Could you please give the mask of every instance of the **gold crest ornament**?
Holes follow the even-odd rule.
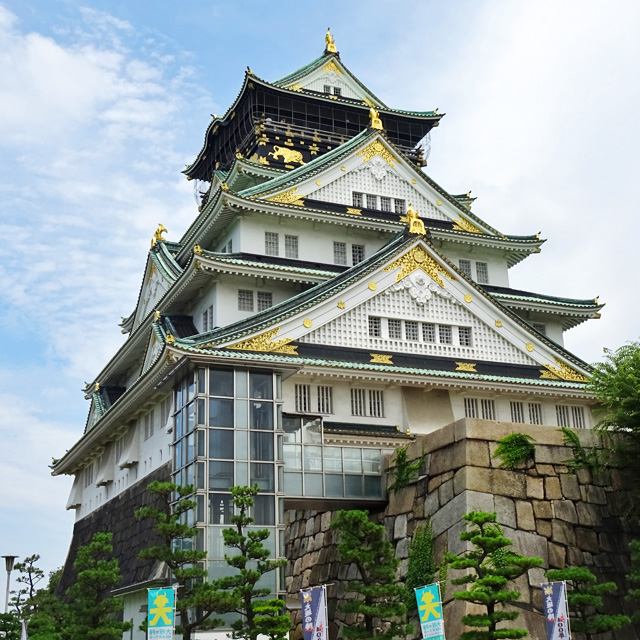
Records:
[[[369,112],[370,120],[370,128],[378,130],[382,130],[383,128],[382,122],[379,116],[379,113],[372,105]]]
[[[325,52],[332,53],[337,53],[337,50],[335,44],[334,38],[330,32],[330,28],[328,28],[325,37]]]
[[[165,238],[161,235],[168,232],[166,229],[160,222],[158,228],[154,233],[153,237],[151,241],[151,248],[155,247],[158,241],[164,242]]]
[[[400,221],[407,223],[409,229],[409,233],[413,234],[422,235],[426,234],[424,223],[419,217],[419,213],[411,208],[411,204],[410,203],[406,215],[401,217]]]

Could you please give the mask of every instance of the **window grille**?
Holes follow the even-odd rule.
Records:
[[[357,208],[361,208],[365,205],[363,205],[364,201],[364,197],[362,193],[357,192],[353,192],[353,206]]]
[[[374,417],[384,417],[383,392],[382,390],[369,390],[369,416]]]
[[[465,416],[468,418],[477,418],[479,414],[478,411],[478,400],[475,398],[464,398],[464,402]]]
[[[372,209],[377,209],[377,197],[376,195],[366,194],[366,198],[367,208]]]
[[[406,207],[405,200],[403,199],[396,199],[398,198],[394,199],[394,205],[395,213],[404,215],[406,212]]]
[[[346,243],[342,242],[334,242],[334,263],[340,265],[347,265],[347,247]]]
[[[405,328],[406,340],[411,341],[418,341],[419,339],[418,322],[412,321],[405,321]]]
[[[331,94],[331,86],[329,85],[324,85],[324,93],[327,94]]]
[[[542,405],[539,403],[529,403],[528,405],[529,419],[529,423],[539,425],[543,424],[542,417]]]
[[[436,325],[428,323],[422,323],[422,329],[423,339],[425,342],[434,343],[436,342]]]
[[[495,404],[494,400],[490,399],[481,399],[481,409],[482,419],[487,420],[495,420],[496,418]]]
[[[458,327],[459,339],[459,343],[461,346],[465,346],[472,347],[472,331],[471,327]]]
[[[278,233],[270,232],[265,232],[265,251],[266,255],[270,255],[275,256],[279,255],[279,238]]]
[[[365,257],[365,249],[364,245],[354,244],[352,246],[352,264],[355,265],[363,261]]]
[[[85,466],[84,473],[84,488],[88,487],[93,484],[94,474],[94,464],[93,462],[86,467]]]
[[[285,235],[285,257],[294,259],[298,259],[298,236],[290,235]]]
[[[511,416],[511,421],[515,423],[525,423],[524,416],[524,406],[522,402],[510,402]]]
[[[366,416],[365,389],[351,389],[351,411],[353,416]]]
[[[387,197],[381,196],[380,201],[380,209],[385,212],[390,212],[392,211],[391,202],[391,198]]]
[[[211,305],[202,313],[203,323],[202,321],[203,327],[203,332],[209,331],[209,330],[213,329],[213,305]]]
[[[452,327],[448,325],[439,325],[438,327],[439,339],[440,344],[452,344]]]
[[[243,311],[247,311],[254,312],[254,298],[252,290],[238,290],[238,310]]]
[[[402,325],[400,320],[394,319],[388,319],[388,332],[389,338],[394,339],[402,339]]]
[[[333,414],[333,409],[332,386],[317,386],[317,407],[318,413],[325,414]]]
[[[273,305],[273,301],[272,296],[274,295],[270,292],[257,292],[257,310],[262,311],[269,308]]]
[[[584,408],[580,406],[571,406],[571,414],[573,426],[575,428],[585,428]]]
[[[339,87],[333,87],[333,94],[337,96],[341,96],[341,88]]]
[[[471,267],[471,261],[469,260],[464,259],[460,259],[459,262],[460,271],[466,276],[471,279],[472,278]]]
[[[294,392],[295,394],[295,411],[302,413],[310,413],[310,385],[302,384],[295,384]]]
[[[477,282],[480,283],[489,283],[488,272],[488,264],[485,262],[476,262],[476,266]]]
[[[161,405],[161,426],[164,427],[167,423],[170,416],[172,399],[171,396],[168,396],[162,400]]]
[[[122,456],[124,448],[124,436],[115,441],[115,461],[118,462]]]
[[[381,318],[377,317],[369,317],[368,322],[369,336],[374,337],[381,337]]]
[[[546,335],[546,326],[544,323],[540,323],[532,322],[532,326],[535,330],[544,335]]]
[[[153,410],[144,416],[144,440],[147,440],[154,435],[155,426],[154,423],[154,412]]]
[[[557,426],[571,427],[570,420],[569,411],[569,407],[562,405],[556,405],[556,410]]]
[[[230,239],[227,244],[226,251],[228,253],[233,253],[233,243],[232,239]]]

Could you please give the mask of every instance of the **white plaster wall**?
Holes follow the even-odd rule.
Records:
[[[510,287],[508,270],[506,258],[504,254],[498,254],[489,250],[484,250],[471,245],[449,245],[448,243],[440,248],[441,253],[458,267],[460,259],[470,260],[472,264],[472,279],[476,282],[476,262],[487,262],[488,268],[489,284],[506,287]]]
[[[146,617],[146,612],[141,611],[141,608],[146,607],[148,599],[147,589],[127,594],[123,598],[124,603],[123,620],[133,622],[133,628],[123,634],[123,640],[144,640],[146,636],[145,632],[141,631],[139,627],[144,621]]]

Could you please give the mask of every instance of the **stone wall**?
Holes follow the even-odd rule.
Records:
[[[564,463],[571,455],[571,450],[564,446],[560,430],[547,427],[464,419],[425,436],[418,437],[408,447],[410,460],[426,454],[420,477],[415,482],[392,496],[385,510],[372,514],[373,519],[384,524],[401,562],[399,573],[403,575],[406,570],[409,543],[415,529],[429,517],[434,533],[437,560],[441,561],[445,548],[455,554],[466,550],[458,535],[464,527],[463,515],[472,510],[495,511],[507,537],[513,540],[515,549],[526,555],[542,557],[544,569],[571,566],[587,566],[602,580],[614,580],[625,592],[624,575],[628,568],[628,543],[633,536],[626,519],[628,503],[620,477],[614,473],[606,477],[594,477],[587,469],[571,475]],[[328,582],[330,636],[336,638],[345,619],[336,609],[337,602],[346,596],[343,582],[356,576],[356,567],[342,566],[337,560],[333,532],[329,530],[333,512],[307,511],[288,511],[287,516],[287,587],[289,596],[295,596],[299,589]],[[545,638],[540,587],[544,577],[540,568],[515,581],[522,594],[521,615],[517,623],[530,631],[532,638]],[[535,462],[512,471],[499,468],[500,460],[492,457],[499,439],[513,432],[527,433],[535,439]],[[456,638],[464,629],[459,622],[464,604],[451,599],[452,585],[446,584],[445,615],[448,638]],[[591,431],[578,432],[585,447],[597,444]],[[624,604],[619,595],[608,603],[609,610],[620,611]],[[299,611],[293,617],[296,639],[302,636]],[[638,638],[633,628],[617,633],[616,638]]]

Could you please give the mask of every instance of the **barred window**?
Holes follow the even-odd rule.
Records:
[[[273,306],[273,294],[270,292],[263,292],[261,291],[257,293],[257,310],[262,311],[267,309]]]
[[[331,86],[329,85],[324,85],[324,93],[327,94],[331,94]]]
[[[406,340],[413,341],[418,341],[419,339],[418,322],[412,321],[405,321],[405,328]]]
[[[341,88],[339,87],[335,87],[334,85],[333,90],[333,94],[337,96],[341,96]]]
[[[532,326],[535,330],[544,335],[546,335],[546,326],[544,323],[540,323],[532,322]]]
[[[390,212],[392,211],[391,202],[391,198],[382,196],[380,198],[380,209],[385,212]]]
[[[355,265],[363,261],[365,257],[365,249],[364,245],[354,244],[352,246],[352,264]]]
[[[477,282],[480,283],[489,283],[488,272],[488,264],[485,262],[476,262],[476,266]]]
[[[285,257],[289,258],[298,259],[298,236],[292,235],[285,235]]]
[[[372,209],[377,209],[377,196],[375,195],[370,194],[366,194],[366,203],[367,208]]]
[[[116,440],[114,444],[115,452],[115,461],[118,462],[122,456],[124,449],[124,436],[123,436]]]
[[[270,255],[275,256],[279,255],[279,238],[278,233],[270,232],[265,232],[265,251],[266,255]]]
[[[394,205],[395,213],[400,214],[405,214],[406,212],[406,204],[404,199],[396,199],[398,198],[394,199]]]
[[[93,484],[94,478],[94,464],[93,462],[85,468],[83,472],[84,480],[84,488],[88,487]]]
[[[366,416],[366,395],[364,389],[351,389],[351,411],[353,416]]]
[[[429,323],[423,323],[422,328],[423,339],[425,342],[436,343],[436,325]]]
[[[203,332],[209,331],[209,330],[213,329],[213,305],[211,305],[203,312],[202,316],[203,322],[202,321],[203,328]]]
[[[448,325],[439,325],[438,328],[439,338],[439,342],[443,344],[452,344],[452,327]]]
[[[543,424],[542,417],[542,405],[539,403],[528,403],[529,423],[539,425]]]
[[[401,321],[396,319],[388,319],[388,332],[389,338],[394,339],[402,339],[402,328]]]
[[[155,427],[155,419],[154,421],[155,414],[154,409],[144,416],[144,440],[147,440],[154,435]]]
[[[472,346],[472,331],[471,327],[458,327],[459,341],[460,346],[468,346],[468,347]]]
[[[317,407],[318,413],[325,414],[333,414],[333,409],[332,386],[317,386]]]
[[[230,254],[231,253],[233,253],[233,241],[234,240],[230,239],[227,244],[226,248],[226,252]]]
[[[471,261],[469,260],[464,259],[460,259],[459,262],[460,271],[466,276],[469,278],[472,278],[471,267]]]
[[[522,402],[510,402],[511,416],[511,421],[515,423],[525,423],[524,416],[524,406]]]
[[[164,427],[168,421],[171,411],[172,399],[171,394],[161,401],[161,426]]]
[[[243,311],[247,311],[254,312],[254,298],[252,290],[238,290],[238,310]]]
[[[347,265],[347,247],[346,243],[342,242],[333,242],[334,250],[334,263],[340,265]]]
[[[584,408],[580,406],[572,406],[571,408],[572,426],[575,428],[585,428]]]
[[[364,197],[362,193],[357,192],[353,192],[352,197],[353,195],[353,206],[357,208],[362,208],[364,205]]]
[[[369,390],[369,411],[368,415],[372,417],[384,417],[383,392],[382,390]]]
[[[478,418],[479,413],[478,412],[478,402],[477,398],[464,398],[465,417],[470,418]]]
[[[556,411],[557,425],[563,427],[570,427],[569,407],[562,405],[556,405]]]
[[[304,384],[295,384],[294,390],[295,398],[295,411],[302,413],[310,413],[310,385]]]
[[[481,399],[481,409],[482,419],[487,420],[495,420],[496,418],[495,404],[494,400],[490,399]]]
[[[381,317],[369,317],[368,322],[369,336],[374,337],[381,337]]]
[[[380,417],[384,417],[384,392],[381,390],[376,390],[372,389],[368,390],[355,388],[351,390],[351,401],[352,415],[357,416]]]

